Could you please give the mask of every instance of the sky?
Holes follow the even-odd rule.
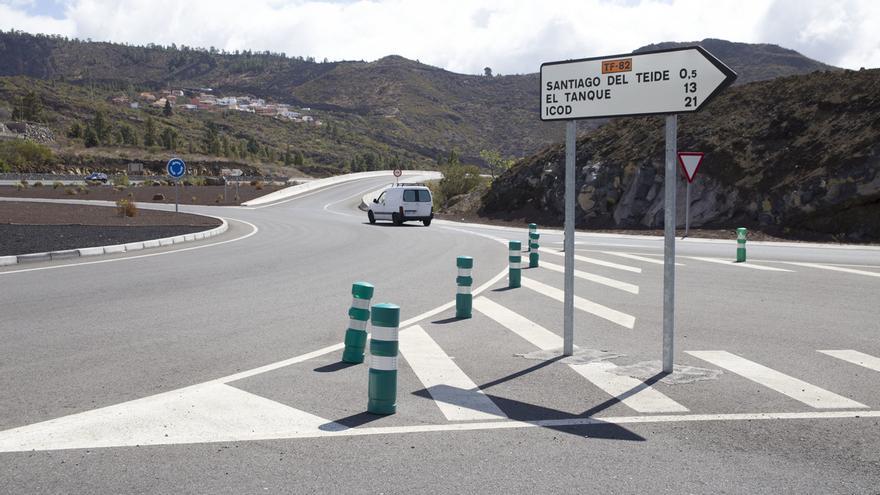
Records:
[[[311,56],[319,60],[375,60],[392,53],[459,73],[482,74],[487,66],[496,74],[537,73],[542,62],[627,53],[644,45],[666,41],[697,41],[709,37],[749,43],[770,43],[793,49],[824,63],[852,69],[880,67],[880,0],[460,0],[323,0],[240,0],[0,0],[0,29],[136,44],[183,45],[221,49],[283,52],[290,56]]]

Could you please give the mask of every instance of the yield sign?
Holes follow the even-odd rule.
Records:
[[[689,183],[693,182],[694,177],[704,157],[704,152],[678,152],[678,159],[681,166]]]

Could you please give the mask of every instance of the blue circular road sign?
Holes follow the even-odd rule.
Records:
[[[176,179],[181,177],[185,175],[186,171],[186,166],[183,160],[178,158],[173,158],[168,161],[166,168],[169,176]]]

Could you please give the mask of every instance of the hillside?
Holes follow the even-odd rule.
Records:
[[[11,109],[27,88],[36,87],[47,104],[44,119],[57,137],[63,152],[102,157],[113,151],[85,150],[62,138],[73,120],[85,118],[116,96],[132,98],[140,92],[179,88],[196,91],[209,87],[216,97],[246,95],[309,109],[328,126],[319,130],[231,113],[222,118],[197,112],[168,123],[189,141],[196,141],[209,121],[224,127],[224,134],[237,139],[253,139],[271,152],[246,157],[253,166],[278,164],[289,146],[302,152],[316,174],[339,172],[356,161],[384,167],[391,161],[425,168],[455,150],[465,162],[480,163],[479,152],[484,149],[496,150],[505,156],[524,157],[558,140],[563,132],[560,123],[542,123],[538,118],[538,74],[487,77],[458,74],[393,55],[373,62],[317,62],[313,59],[266,52],[231,53],[180,46],[134,46],[10,32],[0,34],[0,75],[12,78],[0,95],[0,114]],[[809,72],[817,68],[816,63],[796,53],[776,47],[704,40],[704,44],[748,78],[751,70],[762,77]],[[143,133],[144,110],[107,109],[117,118],[129,121]],[[150,152],[126,151],[138,159],[149,159]],[[80,95],[76,102],[67,101],[70,94]],[[30,78],[52,84],[29,83]]]
[[[880,240],[880,69],[873,70],[820,72],[801,76],[792,76],[730,88],[700,113],[680,116],[678,145],[679,151],[701,151],[707,154],[692,188],[691,226],[712,228],[757,227],[782,234],[814,235],[854,241]],[[627,118],[615,120],[594,132],[579,137],[577,153],[578,228],[662,228],[663,212],[664,141],[662,118]],[[564,147],[557,144],[523,160],[495,181],[483,201],[482,215],[499,218],[541,218],[542,222],[561,225],[563,217]],[[683,211],[684,185],[681,181],[679,216]]]

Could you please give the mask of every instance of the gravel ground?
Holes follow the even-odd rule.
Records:
[[[207,230],[220,225],[220,221],[213,218],[188,214],[140,209],[135,217],[119,217],[114,207],[64,204],[0,201],[0,256],[4,256],[127,243],[174,236]]]
[[[54,187],[48,182],[41,186],[30,185],[24,189],[13,186],[0,186],[0,197],[24,198],[74,199],[115,201],[124,198],[132,197],[136,202],[145,203],[175,204],[175,186],[152,186],[146,185],[134,186],[118,190],[110,185],[64,186]],[[179,204],[214,205],[237,205],[241,203],[283,188],[287,186],[267,185],[255,186],[245,183],[238,187],[238,200],[236,200],[236,189],[233,185],[226,188],[224,197],[224,186],[179,186]],[[152,199],[161,194],[163,199]]]

